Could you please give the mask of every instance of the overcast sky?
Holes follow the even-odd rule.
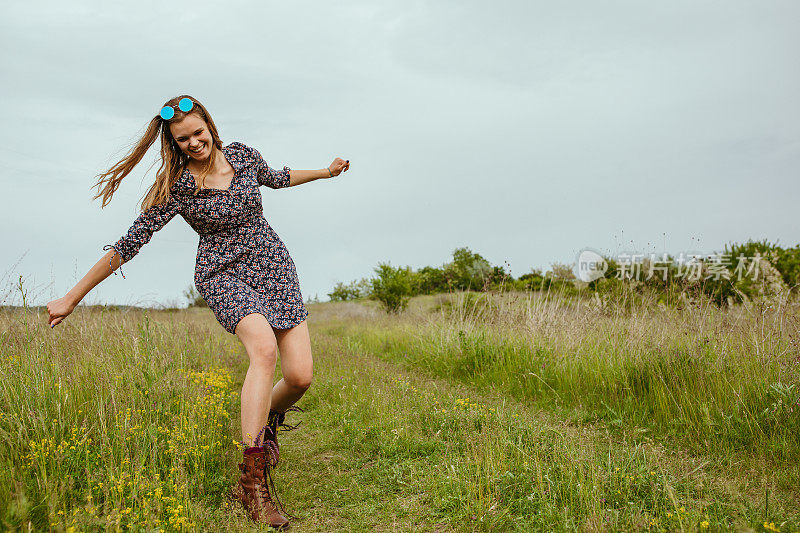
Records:
[[[3,2],[0,20],[0,184],[2,188],[0,274],[7,286],[22,274],[37,304],[65,293],[129,227],[138,213],[139,200],[155,176],[155,146],[103,211],[89,190],[96,176],[121,159],[166,99],[187,92],[202,102],[213,116],[224,144],[238,140],[258,149],[272,168],[323,169],[337,156],[351,160],[351,169],[341,176],[280,190],[262,188],[265,216],[284,241],[297,266],[303,296],[324,299],[335,283],[370,276],[380,260],[416,268],[445,263],[456,247],[467,246],[498,266],[507,262],[515,276],[559,262],[570,263],[587,246],[609,254],[721,250],[726,242],[765,238],[788,246],[800,243],[797,211],[800,140],[799,4],[794,1],[523,1],[494,3],[466,1],[222,2],[140,2]],[[123,269],[126,277],[112,276],[87,296],[86,303],[161,304],[181,301],[181,292],[192,283],[198,236],[177,216]]]

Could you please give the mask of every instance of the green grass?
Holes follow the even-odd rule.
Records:
[[[800,353],[796,345],[800,327],[797,306],[772,310],[754,317],[742,309],[732,312],[709,309],[689,313],[656,308],[640,314],[603,316],[591,308],[571,309],[546,305],[536,310],[538,326],[510,320],[487,322],[486,315],[463,310],[469,299],[460,298],[447,318],[421,322],[397,320],[377,328],[369,321],[351,321],[339,332],[354,346],[395,363],[425,370],[434,375],[483,387],[495,387],[512,396],[588,420],[603,421],[611,425],[638,425],[694,451],[720,453],[756,452],[779,464],[792,464],[800,455]],[[790,482],[800,483],[796,470]]]
[[[315,374],[313,385],[299,403],[307,412],[290,414],[287,423],[303,422],[297,430],[280,433],[281,461],[274,476],[282,501],[300,520],[292,523],[296,531],[725,531],[738,529],[796,531],[800,526],[796,408],[790,412],[797,377],[792,340],[799,319],[795,308],[756,315],[645,310],[630,315],[604,314],[575,302],[540,302],[499,295],[485,317],[459,299],[451,306],[440,298],[417,298],[401,317],[384,316],[370,302],[310,305]],[[239,394],[247,359],[237,339],[221,329],[207,310],[169,312],[100,312],[79,309],[62,325],[50,331],[34,310],[0,313],[0,491],[0,523],[8,530],[261,531],[225,498],[236,477]]]

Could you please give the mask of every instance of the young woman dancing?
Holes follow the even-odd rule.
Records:
[[[223,147],[215,125],[205,107],[191,96],[183,95],[170,99],[150,122],[144,136],[125,158],[98,177],[96,198],[102,198],[102,207],[108,204],[123,178],[137,165],[160,134],[162,164],[141,205],[142,212],[123,238],[103,249],[108,251],[65,296],[46,304],[51,328],[66,318],[90,290],[135,256],[154,234],[179,213],[199,235],[194,282],[197,289],[224,328],[239,337],[251,361],[241,391],[241,423],[244,451],[235,494],[253,520],[277,527],[288,526],[286,513],[272,486],[271,471],[278,464],[277,427],[294,428],[283,422],[287,410],[303,410],[293,405],[309,387],[314,373],[307,319],[294,263],[284,243],[264,218],[259,185],[275,189],[303,184],[317,179],[332,178],[349,169],[349,161],[337,157],[328,168],[317,170],[272,170],[256,149],[235,141]],[[279,349],[283,378],[272,387]]]

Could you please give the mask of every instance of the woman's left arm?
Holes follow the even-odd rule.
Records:
[[[337,176],[349,169],[349,160],[344,160],[340,158],[336,158],[327,168],[318,170],[299,170],[293,169],[289,171],[290,182],[288,186],[293,186],[298,185],[319,179],[328,179]]]

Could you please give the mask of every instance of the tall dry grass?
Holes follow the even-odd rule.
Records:
[[[366,350],[390,360],[477,385],[494,388],[545,407],[569,412],[583,421],[601,421],[613,425],[635,425],[662,438],[676,439],[691,449],[726,454],[751,451],[786,465],[800,457],[800,349],[800,303],[785,300],[720,309],[708,303],[691,303],[681,308],[652,305],[614,305],[596,298],[579,298],[543,293],[458,294],[421,299],[403,320],[354,318],[341,326],[339,331]]]

